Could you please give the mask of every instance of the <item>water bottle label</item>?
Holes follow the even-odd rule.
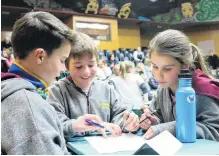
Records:
[[[192,104],[193,103],[195,102],[195,96],[193,95],[188,95],[187,98],[187,102]]]

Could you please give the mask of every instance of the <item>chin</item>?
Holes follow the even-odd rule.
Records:
[[[159,84],[159,86],[161,86],[163,88],[169,88],[169,85],[167,84]]]

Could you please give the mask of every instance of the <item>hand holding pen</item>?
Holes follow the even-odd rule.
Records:
[[[140,124],[140,128],[145,129],[143,130],[147,130],[149,129],[151,125],[153,125],[157,123],[157,118],[154,116],[152,115],[158,111],[154,110],[152,112],[148,111],[144,111],[144,112],[141,116],[139,124]]]
[[[137,131],[139,128],[139,120],[138,115],[137,115],[133,112],[132,111],[132,110],[134,106],[134,104],[131,109],[127,111],[126,110],[123,116],[123,128],[121,129],[131,132]]]
[[[86,120],[90,120],[93,121],[98,124],[101,124],[102,122],[99,116],[92,114],[85,114],[85,115],[78,117],[72,124],[72,128],[74,132],[80,132],[93,131],[97,131],[101,133],[102,133],[103,136],[106,136],[105,130],[104,130],[101,128],[97,126],[93,125],[87,123]]]
[[[146,132],[142,137],[146,139],[152,139],[150,138],[154,137],[154,131],[153,126],[150,126],[156,124],[157,122],[157,120],[155,116],[152,115],[157,112],[156,111],[155,109],[154,111],[153,111],[145,117],[142,121],[140,125],[141,128],[147,130]],[[141,127],[144,126],[145,126],[145,128]]]
[[[120,136],[122,135],[122,131],[120,127],[118,127],[120,126],[112,123],[104,122],[101,124],[99,124],[91,120],[87,120],[85,121],[88,125],[92,125],[97,127],[100,128],[101,133],[103,131],[108,131],[110,132],[112,136]],[[104,135],[102,135],[105,137],[108,137]]]

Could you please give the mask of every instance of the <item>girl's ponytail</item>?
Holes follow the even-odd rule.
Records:
[[[208,72],[206,65],[199,49],[197,46],[191,43],[192,52],[195,68],[195,69],[199,69],[204,72],[204,73],[210,77],[211,77],[209,73]]]
[[[126,67],[125,62],[121,62],[120,65],[120,70],[119,68],[120,72],[120,73],[123,79],[124,78],[125,79],[127,74],[126,69]]]

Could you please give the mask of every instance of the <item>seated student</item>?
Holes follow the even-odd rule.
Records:
[[[3,38],[5,39],[2,41],[1,42],[1,49],[3,52],[4,47],[6,49],[10,49],[12,46],[10,39],[10,38],[11,37],[7,36]]]
[[[141,52],[141,47],[137,47],[137,48],[136,52],[135,50],[133,54],[135,66],[136,65],[138,64],[136,63],[143,62],[144,59],[144,55],[142,51]]]
[[[120,97],[112,87],[106,82],[99,80],[95,79],[97,68],[97,58],[98,58],[95,45],[90,37],[82,33],[77,33],[76,38],[77,42],[72,46],[72,50],[66,63],[66,67],[70,72],[70,76],[60,80],[54,84],[51,88],[50,93],[47,98],[47,100],[55,109],[64,128],[64,133],[65,137],[72,137],[78,135],[86,135],[81,133],[77,134],[74,128],[77,118],[85,114],[95,114],[101,117],[104,122],[103,125],[115,135],[121,135],[122,132],[119,126],[123,126],[122,121],[123,114],[126,109],[123,105]],[[138,116],[133,113],[125,113],[125,115],[129,115],[125,128],[126,131],[136,131],[138,128]]]
[[[147,74],[146,69],[145,71],[146,66],[142,63],[141,62],[137,64],[136,67],[136,71],[142,78],[146,84],[146,85],[148,89],[149,91],[150,89],[150,87],[148,83],[149,83],[149,78],[150,78]]]
[[[8,68],[9,69],[12,64],[14,60],[13,55],[11,51],[11,50],[3,48],[1,59],[2,61],[3,59],[5,63]]]
[[[125,61],[120,63],[120,69],[119,67],[120,75],[115,77],[114,77],[110,79],[109,84],[113,84],[115,88],[116,92],[117,91],[124,101],[124,104],[128,106],[126,107],[131,107],[133,104],[135,109],[140,109],[141,107],[144,103],[147,104],[148,102],[148,90],[146,85],[144,81],[139,74],[134,73],[134,63],[130,61]]]
[[[55,154],[59,155],[68,154],[65,144],[65,140],[63,136],[63,129],[56,113],[53,107],[37,93],[40,87],[43,92],[50,85],[64,68],[65,66],[64,62],[69,55],[71,48],[71,42],[75,42],[74,33],[58,19],[49,13],[43,12],[30,12],[25,15],[16,22],[13,28],[12,37],[13,52],[16,60],[9,69],[9,73],[2,73],[1,82],[1,134],[1,154],[36,155],[49,155]],[[99,123],[101,123],[101,119],[95,115],[84,115],[77,119],[74,126],[75,131],[81,132],[89,130],[96,130],[96,127],[84,124],[86,119],[94,120]]]
[[[144,112],[145,112],[142,116],[142,120],[146,115],[150,118],[143,123],[139,126],[147,131],[144,136],[144,137],[148,139],[153,137],[165,130],[169,131],[175,136],[176,117],[175,106],[175,93],[178,86],[178,75],[181,69],[189,69],[193,71],[192,85],[196,93],[196,116],[197,126],[196,131],[198,139],[202,138],[203,139],[214,140],[219,141],[219,82],[216,81],[210,78],[208,74],[200,52],[196,46],[191,43],[186,35],[181,32],[177,30],[166,30],[156,35],[151,41],[149,45],[150,47],[149,54],[152,64],[152,71],[155,78],[160,85],[160,87],[157,92],[157,95],[152,103],[149,108],[145,107]],[[157,110],[156,116],[149,115],[150,111],[155,110],[153,109]]]
[[[111,71],[110,67],[108,67],[106,62],[106,58],[102,58],[104,59],[100,59],[98,63],[99,63],[99,66],[97,70],[97,75],[96,73],[97,78],[101,80],[105,80],[111,76],[112,74],[112,69]]]

